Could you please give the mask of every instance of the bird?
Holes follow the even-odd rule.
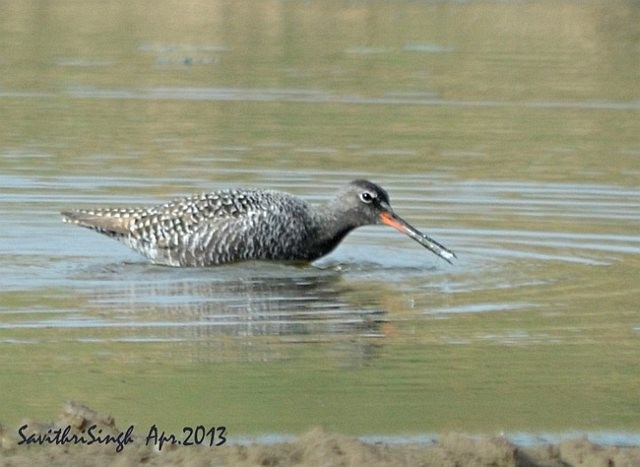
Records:
[[[245,189],[228,189],[194,195],[151,207],[123,207],[67,210],[61,212],[63,221],[93,230],[120,241],[156,264],[179,267],[204,267],[250,260],[266,260],[290,262],[311,262],[329,253],[354,229],[361,226],[380,224],[390,226],[407,235],[450,264],[456,256],[453,252],[407,223],[391,209],[388,192],[370,180],[355,180],[338,190],[334,198],[320,205],[312,205],[291,194],[273,190]]]

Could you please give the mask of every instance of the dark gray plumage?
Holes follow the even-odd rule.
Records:
[[[387,192],[376,184],[365,180],[355,180],[339,191],[334,199],[318,206],[313,206],[290,194],[271,190],[224,190],[192,196],[153,207],[80,209],[62,212],[63,221],[92,229],[123,242],[155,263],[173,266],[206,266],[248,260],[312,261],[331,252],[350,231],[359,226],[383,223],[398,229],[449,262],[455,255],[444,247],[416,230],[394,213],[390,206]]]

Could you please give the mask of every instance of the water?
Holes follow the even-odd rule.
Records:
[[[75,399],[115,416],[118,424],[157,424],[170,429],[198,423],[223,424],[236,436],[295,434],[314,426],[360,435],[412,438],[443,431],[510,432],[522,439],[590,432],[615,444],[637,439],[640,428],[640,281],[640,97],[637,86],[640,9],[635,2],[279,2],[210,2],[176,13],[173,3],[159,1],[152,11],[123,1],[104,6],[59,0],[40,9],[6,1],[0,19],[0,317],[0,421],[13,426],[24,417],[52,419],[64,400]],[[357,230],[332,254],[308,266],[249,263],[206,269],[177,269],[154,266],[108,238],[60,222],[58,211],[71,207],[154,203],[201,191],[239,186],[281,189],[320,203],[348,180],[365,177],[384,185],[398,214],[456,252],[459,259],[451,266],[391,229],[373,226]]]

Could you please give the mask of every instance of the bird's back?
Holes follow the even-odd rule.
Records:
[[[309,206],[303,201],[289,194],[273,191],[249,190],[223,190],[184,198],[153,207],[81,209],[62,213],[64,221],[92,229],[123,242],[156,263],[174,266],[204,266],[249,259],[309,260],[313,253],[308,251],[309,237],[313,232],[313,221]]]

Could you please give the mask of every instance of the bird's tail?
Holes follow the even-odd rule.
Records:
[[[61,212],[63,222],[77,225],[94,230],[112,237],[117,237],[126,235],[130,232],[129,228],[133,215],[135,214],[133,210],[125,209],[110,209],[77,209]]]

